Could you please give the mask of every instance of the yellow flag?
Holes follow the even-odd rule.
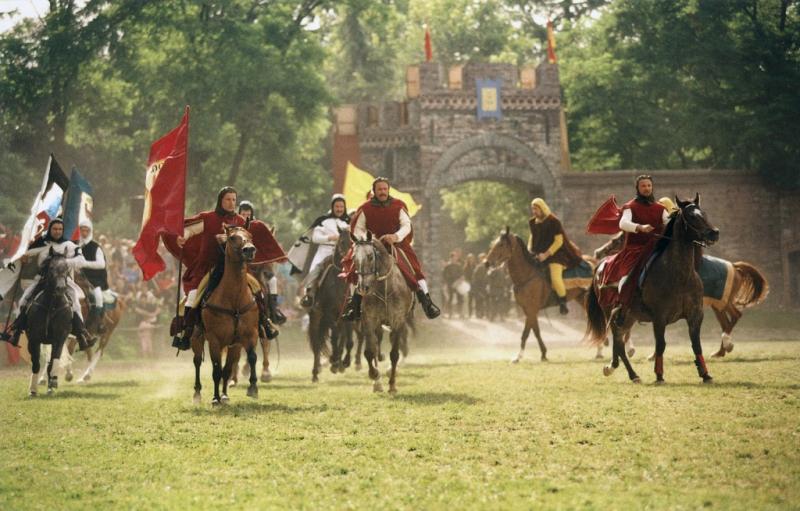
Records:
[[[348,161],[344,183],[343,192],[346,201],[349,207],[357,207],[366,201],[367,193],[371,190],[372,184],[375,178],[369,173],[357,167]],[[421,209],[421,205],[417,203],[409,193],[402,192],[395,188],[390,188],[390,195],[404,202],[408,209],[409,216],[412,217]]]

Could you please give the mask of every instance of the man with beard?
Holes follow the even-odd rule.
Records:
[[[622,215],[619,221],[619,227],[625,234],[624,244],[620,252],[605,259],[600,278],[600,288],[616,287],[618,291],[616,302],[616,324],[623,325],[625,313],[629,307],[640,274],[657,241],[658,237],[669,218],[669,214],[665,207],[655,201],[653,193],[653,178],[648,175],[640,175],[635,179],[636,197],[622,206]],[[614,293],[601,293],[601,305],[611,305],[604,302],[604,298]]]
[[[566,303],[566,287],[563,280],[563,272],[578,265],[583,261],[579,250],[568,238],[559,219],[552,213],[549,207],[542,198],[535,198],[531,203],[532,217],[529,221],[529,225],[531,236],[529,249],[539,262],[547,264],[552,287],[558,298],[559,310],[562,315],[569,313]]]
[[[408,285],[414,291],[427,317],[432,320],[440,315],[440,310],[432,301],[421,266],[411,244],[413,237],[413,229],[407,207],[401,200],[391,197],[389,193],[390,187],[388,179],[379,176],[373,182],[372,189],[374,196],[362,205],[354,215],[351,224],[351,231],[356,238],[364,239],[368,230],[388,247],[394,246],[400,252],[396,262]],[[346,320],[352,321],[360,319],[362,296],[351,289],[352,294],[342,316]],[[356,278],[351,249],[343,262],[342,274],[354,288]]]

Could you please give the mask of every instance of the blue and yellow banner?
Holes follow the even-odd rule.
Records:
[[[478,120],[485,118],[494,118],[500,120],[502,119],[501,102],[501,88],[502,82],[499,80],[490,80],[476,79],[477,99],[477,116]]]

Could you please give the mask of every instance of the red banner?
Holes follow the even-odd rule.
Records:
[[[177,236],[183,235],[189,123],[189,107],[187,106],[182,120],[179,126],[152,144],[147,164],[145,187],[145,199],[142,226],[139,238],[133,249],[133,253],[142,271],[144,280],[148,280],[165,269],[165,263],[158,253],[160,234],[168,233]]]
[[[555,49],[556,45],[553,26],[552,22],[548,19],[547,26],[547,48],[548,62],[552,64],[558,63],[556,58]]]
[[[426,62],[432,62],[432,48],[431,35],[428,27],[426,26],[424,39],[425,57]]]
[[[593,234],[605,234],[612,235],[620,232],[619,225],[622,212],[617,204],[613,194],[609,199],[600,206],[590,220],[587,226],[587,232]]]

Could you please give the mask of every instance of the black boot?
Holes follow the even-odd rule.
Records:
[[[76,338],[79,347],[78,351],[84,351],[92,347],[96,342],[96,338],[87,331],[83,322],[79,315],[74,311],[72,319],[72,333]]]
[[[347,303],[344,310],[342,314],[342,319],[349,321],[357,321],[361,319],[361,309],[362,295],[355,293],[353,295]]]
[[[559,307],[559,311],[561,315],[567,315],[569,311],[567,307],[567,301],[566,297],[559,297],[558,299]]]
[[[270,294],[268,301],[270,319],[277,325],[281,325],[285,323],[287,319],[280,309],[278,308],[277,301],[277,294]]]
[[[270,320],[267,310],[267,306],[265,302],[265,298],[262,292],[260,292],[255,295],[257,305],[259,312],[259,335],[262,337],[270,340],[276,338],[280,333]]]
[[[0,333],[0,341],[8,342],[13,346],[18,347],[21,334],[27,326],[27,310],[21,310],[19,315],[11,325],[11,330],[13,330],[13,334],[10,334],[6,331]]]
[[[314,302],[314,297],[311,288],[306,288],[305,293],[300,302],[300,305],[305,308],[309,308],[313,306]]]
[[[419,301],[426,315],[430,319],[434,319],[440,315],[441,313],[440,309],[434,304],[429,294],[430,293],[425,293],[421,290],[417,290],[416,294]]]
[[[185,307],[183,319],[183,331],[182,335],[174,335],[172,342],[172,347],[182,351],[187,350],[191,348],[191,338],[195,322],[195,311],[190,307]]]

